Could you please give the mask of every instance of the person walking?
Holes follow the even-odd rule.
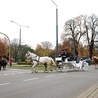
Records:
[[[10,59],[10,67],[12,67],[12,59]]]

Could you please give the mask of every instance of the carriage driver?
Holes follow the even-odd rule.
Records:
[[[62,49],[61,56],[63,61],[65,61],[65,57],[66,59],[68,57],[68,53],[67,49],[63,50]]]

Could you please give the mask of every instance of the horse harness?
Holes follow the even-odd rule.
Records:
[[[33,59],[33,60],[38,62],[39,64],[40,56],[35,55],[37,56],[33,57],[37,59]],[[38,56],[38,60],[37,58]]]
[[[36,56],[38,55],[34,56],[32,60],[35,61],[39,63],[41,63],[40,60],[40,56]],[[47,63],[45,61],[44,65],[46,69],[47,67]],[[30,56],[30,54],[26,55],[29,56]]]
[[[37,59],[33,59],[31,60],[35,61],[39,62],[40,58],[39,56],[36,55],[35,57],[32,57]],[[26,55],[29,56],[30,56],[30,54]],[[38,59],[36,58],[38,57]]]
[[[36,57],[36,59],[33,60],[39,62],[37,63],[41,63],[40,60],[40,56],[37,56],[36,54],[35,58]],[[44,65],[46,69],[47,67],[47,63],[45,61]],[[38,60],[37,58],[38,57]]]

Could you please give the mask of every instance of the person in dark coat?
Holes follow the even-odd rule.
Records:
[[[62,49],[61,56],[63,61],[65,61],[65,57],[66,59],[68,57],[68,53],[67,49],[63,50]]]
[[[0,55],[0,70],[1,72],[2,62],[2,57]]]
[[[6,66],[8,61],[7,60],[6,56],[3,56],[2,61],[3,65],[3,69],[6,70]]]

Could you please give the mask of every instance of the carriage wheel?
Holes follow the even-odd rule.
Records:
[[[62,64],[61,66],[58,66],[54,69],[57,71],[62,71]]]
[[[88,69],[89,67],[87,62],[83,62],[82,65],[82,70],[87,71],[88,71]]]
[[[69,69],[70,68],[65,65],[63,65],[62,70],[62,72],[67,72]]]

